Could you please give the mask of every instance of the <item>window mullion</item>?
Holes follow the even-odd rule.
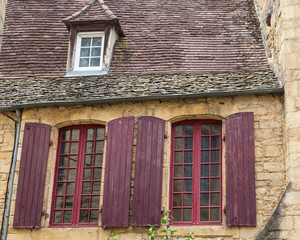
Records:
[[[201,142],[200,130],[201,132],[200,123],[195,121],[193,125],[194,125],[194,137],[195,141],[194,152],[194,175],[193,173],[195,187],[193,191],[195,201],[195,205],[193,206],[194,218],[194,223],[199,223],[200,217],[200,207],[199,209],[200,203],[200,168],[201,148],[200,150]]]

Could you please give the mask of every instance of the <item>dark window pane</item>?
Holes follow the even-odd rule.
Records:
[[[94,149],[94,142],[87,142],[86,145],[86,153],[93,153]]]
[[[182,200],[181,196],[183,195],[179,194],[173,194],[173,206],[181,206],[182,204]]]
[[[181,221],[181,209],[173,209],[173,221]]]
[[[67,167],[68,161],[68,157],[66,156],[60,156],[59,167]]]
[[[183,153],[184,152],[175,152],[175,156],[173,157],[175,157],[174,162],[177,163],[182,163]]]
[[[206,149],[209,148],[209,137],[201,137],[201,147],[202,149]]]
[[[174,166],[174,177],[182,177],[182,166]]]
[[[98,210],[91,210],[90,215],[90,222],[98,222]]]
[[[69,167],[76,167],[77,165],[77,156],[70,156],[69,159]]]
[[[211,211],[211,221],[220,221],[220,209],[218,208],[212,208]]]
[[[212,134],[220,134],[220,124],[218,123],[213,123],[212,122],[211,127]]]
[[[87,130],[87,140],[94,140],[95,138],[95,129],[93,128],[91,128]]]
[[[65,208],[67,208],[68,209],[73,207],[73,197],[66,197],[65,200]]]
[[[183,125],[177,125],[175,128],[175,136],[183,136]]]
[[[220,194],[218,193],[212,193],[211,196],[211,206],[219,206],[220,204]]]
[[[62,221],[62,211],[54,211],[54,223],[61,223]]]
[[[184,180],[184,192],[192,192],[192,180]]]
[[[210,133],[210,124],[208,123],[204,124],[202,124],[201,127],[201,134],[204,135],[209,135]]]
[[[89,58],[80,58],[79,67],[89,67]]]
[[[91,180],[92,169],[91,168],[88,168],[84,169],[84,180]]]
[[[73,194],[74,192],[75,187],[75,183],[67,183],[66,195],[67,194]]]
[[[80,223],[88,223],[88,210],[81,210],[80,213]]]
[[[61,151],[59,151],[63,154],[69,153],[69,143],[62,143],[61,146]]]
[[[209,191],[209,179],[201,179],[201,189],[199,190],[204,191]]]
[[[91,208],[99,208],[99,203],[100,197],[98,196],[92,196],[91,199]]]
[[[204,163],[209,162],[209,151],[201,151],[201,162]]]
[[[103,148],[104,142],[102,141],[97,141],[96,144],[96,148],[95,152],[100,153],[98,152],[103,152]]]
[[[76,141],[79,140],[79,136],[80,130],[79,129],[76,129],[72,130],[72,140]]]
[[[100,193],[100,188],[101,182],[93,182],[92,188],[92,192],[93,194],[97,194]]]
[[[211,161],[214,162],[219,162],[220,159],[219,154],[219,150],[212,150],[211,153]]]
[[[97,131],[97,139],[104,139],[104,137],[105,129],[103,128],[98,128]]]
[[[211,176],[220,176],[219,169],[219,164],[213,164],[215,165],[211,165]]]
[[[210,147],[215,148],[219,148],[220,146],[220,137],[218,136],[212,136],[211,138],[212,144],[211,142],[212,146]]]
[[[209,221],[209,209],[207,208],[201,208],[200,211],[200,221]]]
[[[96,180],[101,180],[101,168],[94,168],[93,179]]]
[[[175,138],[175,149],[183,149],[183,138]]]
[[[92,58],[91,61],[91,66],[94,67],[100,66],[100,58]]]
[[[185,136],[193,136],[193,125],[189,124],[185,125]]]
[[[70,153],[72,154],[76,154],[78,151],[78,142],[73,142],[72,144],[71,142]]]
[[[191,151],[187,151],[185,152],[184,153],[184,163],[192,163],[193,161],[193,152]]]
[[[209,175],[209,165],[201,165],[201,177],[208,177]]]
[[[75,180],[76,176],[76,169],[68,169],[68,180]]]
[[[103,159],[103,155],[101,154],[97,154],[99,155],[95,155],[95,161],[94,166],[96,166],[97,168],[97,166],[101,167],[102,165]]]
[[[62,133],[62,141],[69,141],[70,139],[70,130],[63,130]]]
[[[211,179],[211,191],[220,191],[220,179]]]
[[[193,138],[185,138],[185,142],[184,146],[186,146],[183,148],[188,149],[193,149]]]
[[[90,46],[91,44],[91,38],[90,37],[88,38],[82,38],[81,41],[81,46]]]
[[[64,211],[64,221],[62,222],[67,223],[71,223],[72,219],[72,211]]]
[[[183,194],[183,206],[192,206],[192,194]]]
[[[81,48],[80,53],[80,57],[89,57],[90,53],[90,48]]]
[[[84,165],[87,166],[92,166],[93,160],[93,155],[86,155],[85,157],[85,161]]]
[[[81,199],[81,208],[89,208],[89,204],[90,198],[89,196],[82,196]]]
[[[96,57],[100,57],[101,49],[100,47],[93,47],[92,50],[91,56]]]
[[[209,193],[201,193],[200,196],[200,206],[208,206],[209,204]]]
[[[58,181],[62,181],[66,180],[66,169],[60,169],[58,173]]]
[[[56,209],[61,208],[63,208],[63,203],[64,197],[56,197],[55,206]]]
[[[183,209],[183,221],[191,221],[192,215],[192,209]]]
[[[57,189],[56,193],[59,195],[63,195],[65,191],[65,183],[57,183]]]
[[[174,192],[182,192],[182,180],[174,180],[174,187],[173,188]]]
[[[94,37],[93,40],[92,46],[101,46],[102,38],[103,37]]]
[[[192,165],[185,165],[184,168],[184,177],[192,177],[193,175],[193,170]]]
[[[90,194],[91,186],[91,182],[83,182],[82,189],[82,193],[85,194]]]

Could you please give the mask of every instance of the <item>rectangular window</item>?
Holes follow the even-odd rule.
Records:
[[[75,71],[96,70],[101,70],[102,68],[104,37],[104,33],[102,32],[79,32],[77,35],[77,40],[75,56],[75,62],[74,69]]]
[[[212,120],[192,120],[173,124],[172,129],[172,157],[171,166],[170,207],[173,217],[173,224],[191,224],[208,225],[221,223],[222,194],[221,173],[221,137],[222,133],[220,121]]]
[[[99,205],[102,168],[105,131],[104,126],[92,125],[83,125],[79,126],[73,126],[64,128],[60,130],[58,147],[56,168],[51,217],[50,221],[52,226],[63,226],[98,225]]]

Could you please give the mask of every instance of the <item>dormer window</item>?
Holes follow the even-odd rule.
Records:
[[[104,32],[79,32],[77,35],[76,54],[75,52],[74,70],[77,71],[102,70],[103,56],[104,36]]]

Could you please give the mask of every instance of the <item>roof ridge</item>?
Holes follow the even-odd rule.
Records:
[[[107,14],[110,18],[114,19],[118,19],[117,17],[109,8],[104,2],[104,0],[95,0],[98,1],[98,2],[103,10],[104,10],[105,14]]]

